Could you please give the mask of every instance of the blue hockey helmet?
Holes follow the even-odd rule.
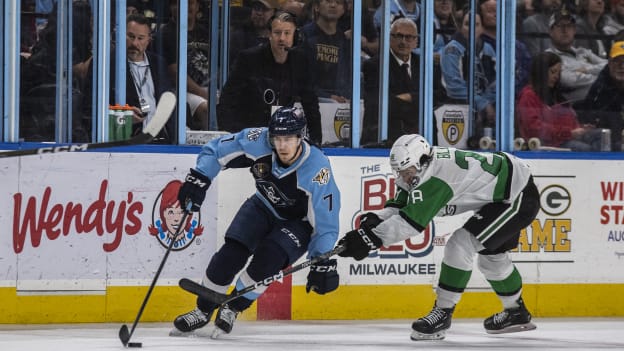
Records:
[[[296,135],[302,138],[306,137],[306,120],[302,109],[295,107],[281,107],[274,112],[271,117],[268,128],[270,138],[277,135]]]

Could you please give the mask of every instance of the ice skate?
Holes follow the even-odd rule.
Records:
[[[234,323],[236,319],[239,312],[232,309],[226,304],[221,306],[219,310],[215,319],[215,328],[210,338],[218,338],[218,336],[224,333],[227,334],[231,332]]]
[[[202,311],[197,308],[187,313],[181,315],[176,318],[173,323],[175,328],[170,331],[170,336],[185,336],[191,333],[195,330],[203,327],[208,324],[212,315],[212,312],[206,313]]]
[[[420,318],[412,324],[413,331],[410,338],[415,341],[424,340],[440,340],[444,339],[446,330],[450,328],[454,308],[440,308],[435,306],[427,316]]]
[[[519,307],[506,309],[487,318],[483,323],[487,333],[494,334],[517,332],[526,331],[536,329],[536,325],[531,322],[531,315],[525,306],[521,297],[517,301]]]

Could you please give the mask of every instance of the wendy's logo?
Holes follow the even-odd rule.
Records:
[[[168,247],[172,240],[175,241],[171,250],[177,251],[185,249],[193,242],[195,238],[203,233],[203,229],[200,212],[193,212],[187,216],[185,223],[180,223],[184,214],[184,210],[181,206],[177,198],[182,182],[177,179],[168,183],[160,193],[155,200],[152,212],[152,223],[149,227],[150,234],[156,237],[163,247]],[[176,234],[181,225],[183,227],[176,236]]]

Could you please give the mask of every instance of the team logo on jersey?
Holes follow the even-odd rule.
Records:
[[[286,207],[294,205],[295,200],[289,198],[282,192],[281,192],[277,186],[271,182],[260,180],[256,180],[257,187],[262,193],[266,199],[270,201],[275,207]]]
[[[264,163],[255,163],[252,167],[251,169],[253,174],[255,178],[262,178],[266,177],[270,170],[270,166],[268,164]]]
[[[152,224],[148,227],[149,233],[157,238],[161,245],[167,248],[171,244],[171,240],[174,240],[172,250],[177,251],[182,250],[189,246],[195,239],[203,233],[203,229],[200,212],[193,212],[186,217],[185,223],[181,223],[184,211],[176,197],[182,184],[180,180],[175,180],[168,183],[156,198],[152,211]]]
[[[249,131],[247,135],[247,139],[251,141],[257,141],[259,138],[262,132],[262,129],[260,128],[254,128]]]
[[[319,183],[320,185],[324,185],[328,183],[330,178],[330,172],[328,168],[323,168],[313,177],[312,181],[315,182]]]

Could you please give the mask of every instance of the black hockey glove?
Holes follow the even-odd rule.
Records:
[[[328,293],[337,289],[339,285],[339,276],[337,270],[337,259],[329,259],[310,266],[310,271],[307,277],[306,293],[313,291],[321,295]]]
[[[378,226],[383,221],[379,216],[374,213],[370,212],[368,212],[360,216],[360,228],[364,228],[366,230],[370,231],[374,228]]]
[[[178,194],[178,198],[180,205],[186,209],[190,201],[191,205],[190,211],[195,212],[199,211],[202,204],[205,198],[207,190],[211,184],[211,180],[207,177],[194,169],[190,169],[190,171],[187,175],[184,183],[181,187]]]
[[[368,229],[365,225],[360,228],[346,233],[344,237],[339,240],[338,245],[344,246],[345,250],[338,254],[342,257],[352,257],[356,260],[362,260],[368,256],[369,251],[375,250],[382,246],[382,242],[380,238],[372,232],[372,229]]]

